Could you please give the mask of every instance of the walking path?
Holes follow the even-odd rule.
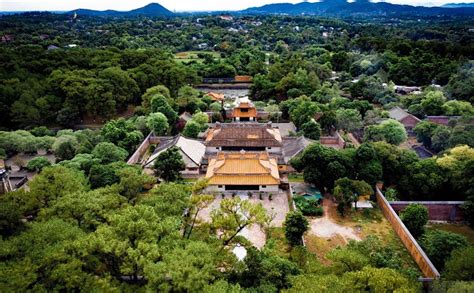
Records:
[[[355,234],[355,232],[353,228],[343,226],[336,223],[332,220],[330,216],[331,211],[330,207],[334,204],[332,200],[325,198],[323,201],[324,216],[320,218],[317,218],[310,220],[310,229],[309,233],[311,233],[318,237],[329,238],[339,235],[343,238],[346,244],[350,240],[362,240],[359,236]]]

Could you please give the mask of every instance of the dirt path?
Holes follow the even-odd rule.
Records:
[[[362,240],[355,232],[353,228],[343,226],[336,223],[331,219],[331,211],[330,207],[334,204],[332,200],[325,198],[323,202],[324,217],[313,219],[310,222],[310,232],[316,236],[326,238],[331,238],[338,235],[342,237],[346,243],[350,240]]]

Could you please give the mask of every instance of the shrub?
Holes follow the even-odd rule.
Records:
[[[294,199],[296,207],[306,216],[322,216],[323,214],[323,210],[321,206],[319,205],[318,201],[314,199],[310,199],[308,200],[306,199],[302,196],[298,196],[294,198]]]
[[[438,230],[430,231],[424,234],[419,241],[426,253],[437,269],[442,270],[444,267],[446,262],[451,254],[453,250],[467,246],[468,244],[467,238],[459,234]]]
[[[49,166],[52,164],[44,157],[37,157],[29,161],[26,167],[27,170],[31,171],[35,171],[39,172],[40,171],[45,167]]]
[[[293,246],[301,245],[301,240],[303,235],[308,229],[309,224],[307,220],[304,216],[300,211],[295,211],[287,214],[284,225],[285,229],[285,236],[290,245]]]
[[[415,238],[419,238],[424,232],[424,227],[428,221],[428,212],[427,208],[420,204],[410,204],[400,213],[400,218],[403,222],[407,228]]]

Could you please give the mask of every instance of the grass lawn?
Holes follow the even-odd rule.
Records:
[[[214,59],[220,59],[220,55],[218,52],[208,51],[188,51],[184,52],[179,52],[174,55],[175,60],[182,62],[185,62],[196,61],[199,63],[203,62],[203,59],[199,58],[198,54],[202,53],[209,54],[213,55]]]
[[[288,244],[286,239],[285,236],[284,228],[282,227],[274,227],[267,229],[266,233],[267,239],[266,245],[270,245],[272,247],[277,251],[279,255],[283,257],[288,258],[291,250],[291,248]]]
[[[448,223],[444,223],[440,224],[429,224],[427,227],[428,230],[441,230],[455,233],[460,234],[464,236],[473,244],[474,244],[474,230],[468,226],[464,224]]]
[[[288,181],[291,183],[304,183],[303,174],[289,174],[288,177]]]

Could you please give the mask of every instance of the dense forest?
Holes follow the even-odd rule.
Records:
[[[421,292],[420,272],[401,245],[374,235],[316,255],[302,246],[301,239],[309,224],[300,212],[289,212],[281,229],[270,226],[272,216],[258,204],[226,197],[210,215],[210,222],[200,222],[197,217],[215,198],[204,193],[207,181],[185,181],[180,174],[184,164],[176,148],[162,153],[153,167],[155,174],[147,174],[139,167],[125,163],[151,131],[158,136],[181,134],[194,139],[208,128],[209,112],[211,122],[230,122],[220,102],[216,102],[206,93],[195,88],[207,78],[233,78],[238,75],[251,76],[250,97],[259,111],[269,113],[268,119],[294,123],[297,132],[289,134],[317,141],[323,136],[340,135],[347,143],[345,149],[333,149],[314,142],[289,162],[303,181],[336,198],[341,217],[353,217],[351,206],[358,192],[374,199],[374,185],[383,181],[383,191],[389,200],[465,200],[466,221],[474,226],[474,20],[460,17],[418,18],[337,19],[305,16],[183,15],[165,18],[147,17],[102,17],[34,12],[0,17],[0,159],[11,160],[18,168],[36,174],[26,188],[0,196],[0,291],[138,291],[189,292]],[[424,231],[426,212],[414,209],[401,217],[449,283],[434,282],[437,290],[472,291],[474,276],[474,250],[466,238],[453,233]],[[260,225],[266,232],[267,244],[259,250],[237,233],[250,225]],[[399,106],[420,122],[408,131],[400,122],[390,118],[389,111]],[[433,156],[423,159],[407,145],[410,141],[424,147]],[[236,258],[231,249],[245,245],[248,255],[243,261]],[[380,222],[376,213],[362,213],[363,222]],[[426,119],[430,116],[446,116],[449,122],[441,125]],[[187,111],[191,118],[185,125],[179,116]],[[36,157],[24,163],[19,155]],[[417,90],[399,92],[411,87]]]
[[[130,104],[140,104],[140,98],[149,87],[159,84],[166,85],[174,98],[180,87],[199,83],[202,77],[229,77],[237,74],[255,76],[254,98],[261,100],[294,98],[302,94],[311,95],[324,85],[344,87],[347,82],[365,75],[375,78],[359,86],[372,83],[380,88],[382,83],[424,86],[432,84],[446,85],[446,97],[460,101],[471,101],[473,95],[472,80],[473,36],[468,30],[470,22],[443,21],[432,23],[428,21],[415,25],[410,20],[385,25],[304,17],[244,17],[226,21],[217,17],[156,19],[140,18],[111,20],[107,18],[80,17],[72,20],[70,16],[43,13],[1,17],[0,21],[1,33],[10,39],[1,45],[0,106],[3,114],[0,126],[6,129],[51,125],[70,126],[80,121],[85,114],[107,118],[124,109]],[[205,44],[219,55],[203,54],[203,62],[189,61],[184,64],[173,61],[173,53],[197,49],[199,44]],[[392,99],[380,93],[363,93],[354,89],[351,93],[383,104]],[[338,77],[338,82],[334,80],[333,71]]]

